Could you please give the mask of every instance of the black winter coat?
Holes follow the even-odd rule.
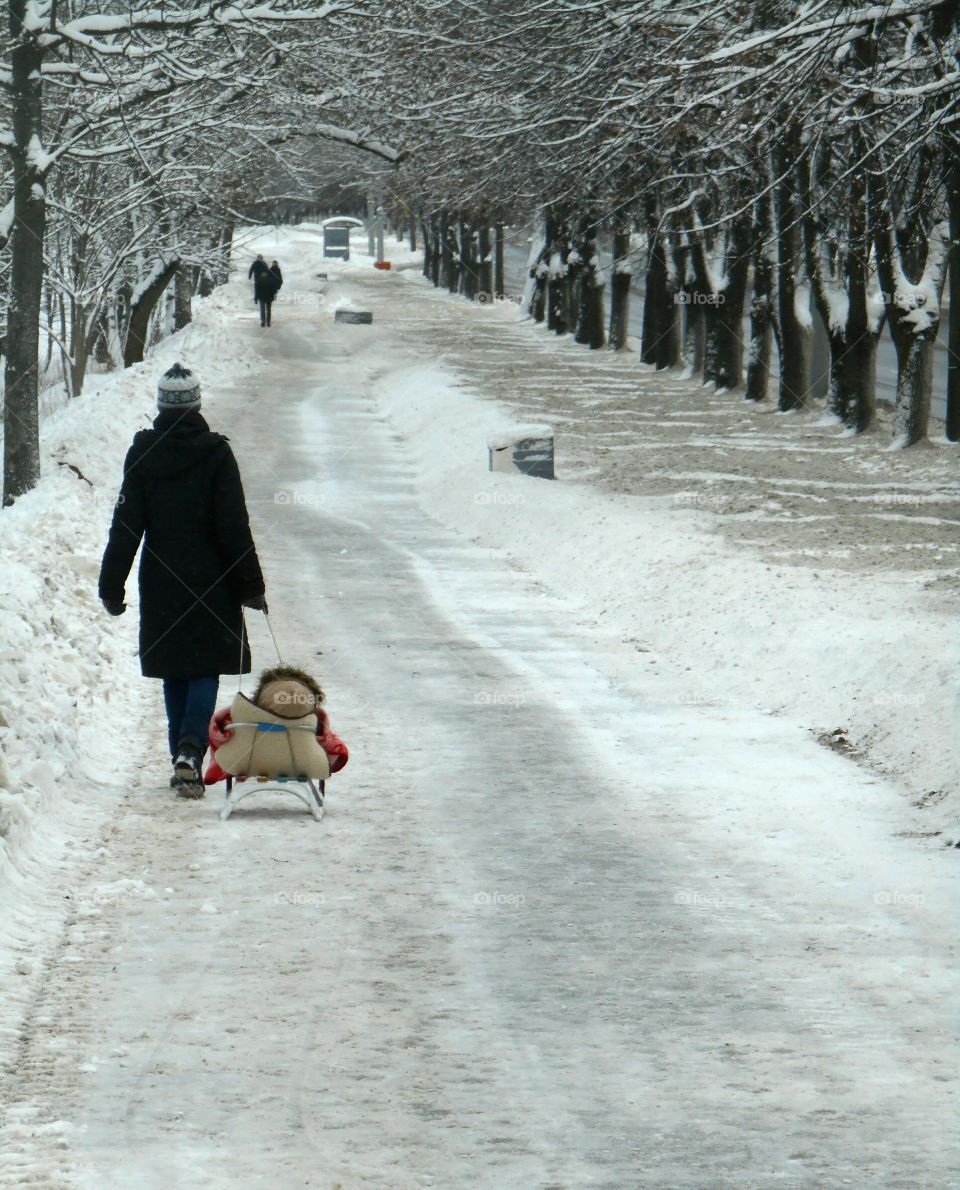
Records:
[[[138,432],[124,462],[124,477],[100,571],[99,597],[121,601],[132,563],[143,538],[139,575],[141,669],[144,676],[162,678],[199,677],[250,671],[251,659],[243,621],[242,601],[264,592],[263,576],[252,538],[239,471],[226,437],[211,431],[198,411],[164,411],[154,420],[154,429]]]
[[[255,259],[248,270],[248,278],[252,278],[256,281],[265,273],[269,271],[269,267],[265,261],[259,259]]]
[[[279,268],[269,268],[264,272],[259,273],[255,279],[254,292],[255,299],[259,302],[272,303],[282,285],[282,274]]]

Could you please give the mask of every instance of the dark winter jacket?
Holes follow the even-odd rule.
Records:
[[[279,267],[269,268],[265,272],[258,274],[255,280],[254,294],[256,301],[271,303],[282,285],[282,274]]]
[[[259,279],[261,275],[269,271],[269,267],[265,261],[258,258],[253,261],[248,272],[248,278],[253,278],[255,282]]]
[[[101,567],[99,586],[100,598],[122,601],[129,571],[143,537],[139,574],[141,670],[145,676],[163,678],[207,676],[250,671],[250,653],[244,629],[241,603],[264,592],[264,582],[252,538],[239,471],[226,437],[210,431],[199,411],[165,411],[156,418],[153,429],[137,433],[125,460],[123,481]]]

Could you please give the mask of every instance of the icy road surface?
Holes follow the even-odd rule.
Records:
[[[403,446],[378,417],[367,390],[378,356],[310,306],[287,306],[262,336],[247,305],[237,315],[237,336],[258,338],[265,368],[207,406],[212,426],[228,431],[241,464],[279,642],[287,658],[314,668],[328,692],[333,727],[351,746],[351,765],[331,782],[327,816],[318,826],[293,799],[250,799],[221,825],[216,794],[197,804],[174,801],[166,787],[160,708],[137,742],[154,764],[138,775],[70,916],[61,949],[28,1022],[4,1125],[0,1180],[7,1185],[161,1190],[197,1188],[636,1187],[947,1187],[957,1185],[949,1027],[955,989],[944,973],[950,910],[933,881],[917,889],[891,866],[910,849],[861,810],[896,799],[876,779],[755,711],[685,705],[668,678],[640,664],[630,685],[611,682],[600,650],[578,632],[556,601],[494,554],[439,528],[421,509]],[[731,804],[764,807],[756,829],[718,830],[713,812],[729,793]],[[258,664],[272,660],[263,618],[249,616]],[[831,821],[804,812],[837,796]]]

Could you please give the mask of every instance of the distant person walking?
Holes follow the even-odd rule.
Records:
[[[278,261],[273,261],[270,266],[258,274],[255,280],[255,298],[259,305],[261,326],[269,327],[271,323],[271,314],[272,304],[283,283],[282,273]]]
[[[258,254],[248,271],[248,279],[253,279],[254,283],[254,301],[256,305],[258,300],[256,290],[257,283],[263,275],[269,272],[269,268],[262,254]]]

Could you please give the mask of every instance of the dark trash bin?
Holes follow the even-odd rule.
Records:
[[[347,309],[339,309],[335,311],[335,322],[353,324],[371,324],[373,319],[373,312],[365,311],[359,311]]]
[[[554,431],[549,425],[516,426],[494,436],[488,441],[489,459],[489,470],[497,472],[516,472],[538,478],[555,479]]]

